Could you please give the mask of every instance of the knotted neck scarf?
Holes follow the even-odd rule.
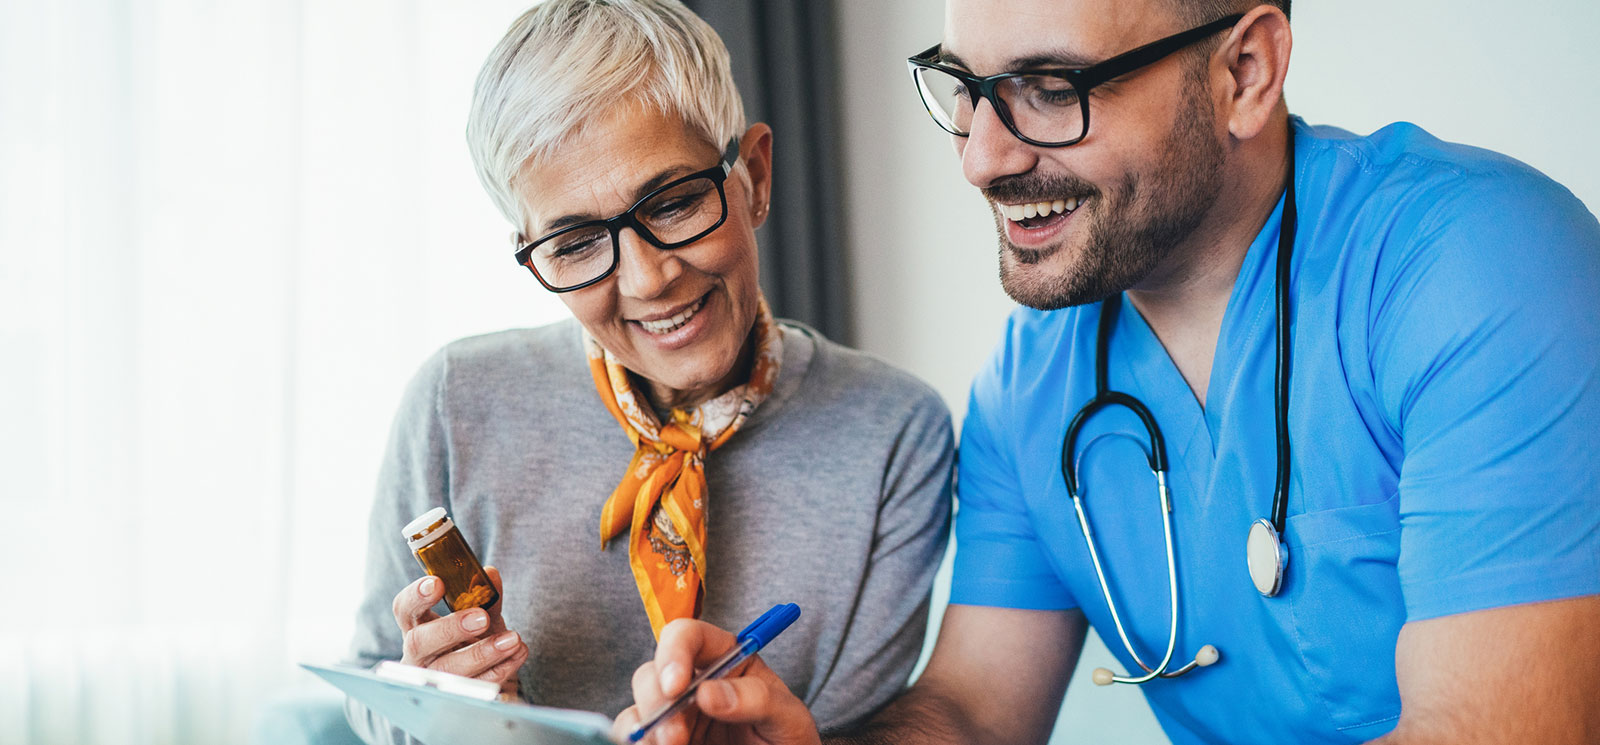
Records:
[[[672,619],[698,616],[704,592],[707,488],[704,466],[707,455],[725,443],[771,392],[781,364],[783,349],[781,333],[762,298],[754,326],[755,350],[748,381],[723,394],[689,409],[672,409],[668,423],[660,423],[651,406],[634,388],[625,369],[587,333],[584,340],[590,369],[600,397],[637,448],[624,476],[601,510],[600,533],[602,551],[610,540],[628,530],[629,562],[655,636]]]

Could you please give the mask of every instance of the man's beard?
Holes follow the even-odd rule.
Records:
[[[1005,217],[995,211],[1000,245],[1000,279],[1007,294],[1020,304],[1042,310],[1053,310],[1098,301],[1133,287],[1146,278],[1199,224],[1218,196],[1223,151],[1216,139],[1208,83],[1202,74],[1190,76],[1188,92],[1177,120],[1158,148],[1162,155],[1153,171],[1142,177],[1128,172],[1108,192],[1074,176],[1026,175],[994,184],[982,191],[992,202],[1015,203],[1052,200],[1065,195],[1083,196],[1094,211],[1088,214],[1087,238],[1077,257],[1060,274],[1044,274],[1038,265],[1054,254],[1012,246],[1006,235]],[[1058,246],[1055,253],[1074,250],[1068,246]]]

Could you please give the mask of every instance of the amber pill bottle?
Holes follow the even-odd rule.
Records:
[[[443,507],[439,507],[424,513],[402,529],[411,550],[426,573],[439,579],[444,585],[444,601],[452,612],[493,605],[500,597],[470,547]]]

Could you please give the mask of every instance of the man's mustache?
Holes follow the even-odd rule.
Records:
[[[1099,191],[1092,183],[1071,175],[1048,176],[1030,175],[1020,175],[1005,178],[981,189],[981,193],[990,201],[1008,204],[1048,201],[1066,197],[1083,198],[1095,196]]]

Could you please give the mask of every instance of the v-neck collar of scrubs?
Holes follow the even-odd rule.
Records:
[[[1163,433],[1169,456],[1184,465],[1171,470],[1188,474],[1188,493],[1209,496],[1219,438],[1231,427],[1257,428],[1258,424],[1229,421],[1241,416],[1261,418],[1259,426],[1274,427],[1270,381],[1275,351],[1275,284],[1277,247],[1284,203],[1282,196],[1248,249],[1227,302],[1208,384],[1207,405],[1203,407],[1149,324],[1125,297],[1112,335],[1108,387],[1134,394],[1150,409]],[[1236,405],[1239,398],[1251,399],[1258,390],[1268,391],[1264,405]],[[1256,385],[1264,369],[1269,381],[1266,389]],[[1260,358],[1263,348],[1267,357],[1264,366]]]

